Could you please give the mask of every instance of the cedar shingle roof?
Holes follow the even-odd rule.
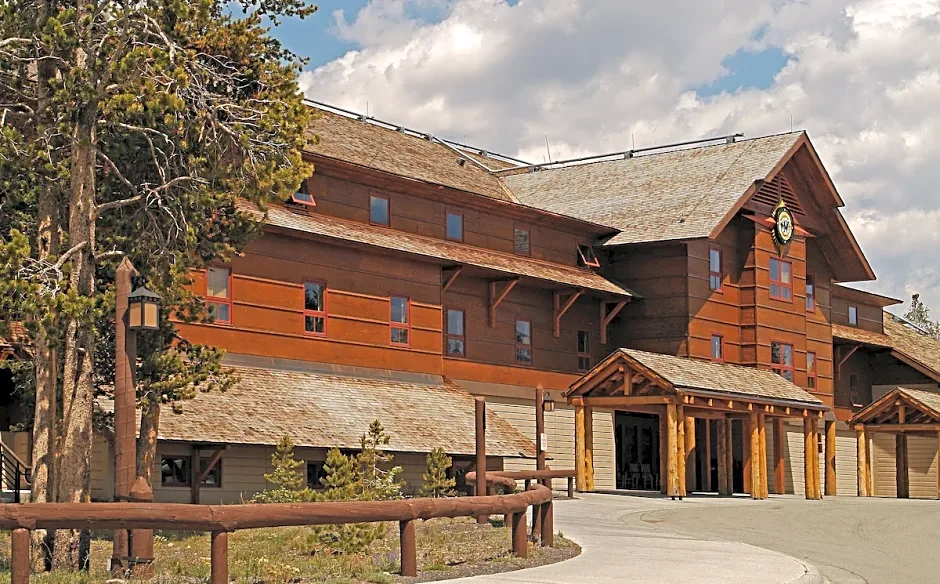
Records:
[[[438,378],[438,383],[346,376],[335,374],[258,368],[240,366],[231,368],[241,381],[226,392],[199,393],[193,400],[184,402],[182,414],[167,412],[161,415],[159,433],[160,440],[236,444],[275,445],[285,435],[290,435],[297,446],[358,449],[360,437],[374,420],[379,419],[392,439],[387,450],[401,452],[427,452],[436,447],[443,447],[448,454],[471,455],[475,453],[475,418],[473,397],[454,383]],[[503,457],[535,457],[534,445],[517,430],[492,411],[487,416],[487,451],[489,455]],[[113,402],[98,400],[102,411],[113,411]]]
[[[924,424],[934,424],[940,420],[940,393],[932,391],[907,388],[898,386],[854,414],[850,420],[850,424],[861,423],[876,423],[889,425],[899,423],[899,411],[900,405],[898,401],[907,402],[906,409],[905,423]]]
[[[318,108],[308,129],[319,138],[306,148],[308,152],[412,179],[462,190],[502,201],[514,202],[512,196],[495,175],[469,161],[461,166],[457,164],[458,154],[446,146],[437,142]],[[465,158],[472,157],[493,170],[512,166],[499,160],[466,153]]]
[[[659,375],[679,390],[701,390],[749,397],[800,403],[810,406],[821,406],[822,402],[801,388],[772,372],[751,367],[720,363],[716,363],[630,349],[618,349],[623,353]]]
[[[616,228],[622,231],[609,241],[610,245],[708,237],[756,179],[765,179],[804,133],[796,132],[716,145],[680,150],[619,160],[599,162],[504,176],[503,181],[521,203]]]
[[[913,389],[900,387],[898,389],[901,393],[905,394],[913,400],[919,402],[925,406],[936,415],[940,415],[940,393],[917,389]]]
[[[832,329],[833,337],[870,345],[885,347],[892,347],[892,341],[887,335],[855,327],[839,325],[833,324]]]
[[[469,265],[507,274],[516,275],[622,296],[637,296],[631,290],[591,271],[512,254],[504,253],[395,230],[378,228],[360,223],[314,213],[306,214],[295,213],[283,207],[271,205],[268,209],[267,225],[417,255],[456,264]],[[255,213],[260,219],[260,212],[245,203],[243,210]]]
[[[940,378],[940,341],[907,325],[888,312],[883,312],[884,328],[885,334],[868,331],[860,328],[837,325],[833,325],[833,336],[839,338],[865,344],[889,348],[933,371],[935,378]]]

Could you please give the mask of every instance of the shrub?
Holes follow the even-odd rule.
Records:
[[[315,491],[305,487],[305,477],[297,470],[305,463],[294,459],[294,444],[290,436],[284,436],[277,445],[276,450],[272,457],[273,472],[264,475],[264,479],[276,487],[258,493],[252,498],[252,502],[263,503],[308,502],[315,500]]]
[[[453,496],[455,493],[456,482],[454,478],[449,478],[447,471],[453,464],[452,458],[448,456],[442,448],[439,447],[432,450],[428,455],[426,460],[427,464],[427,468],[423,476],[423,484],[419,493],[422,496],[435,498]]]

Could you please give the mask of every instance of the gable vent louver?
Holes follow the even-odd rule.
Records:
[[[806,216],[805,211],[799,201],[790,184],[784,176],[778,174],[772,181],[764,184],[753,197],[754,201],[774,207],[781,199],[785,203],[790,210],[796,215]]]

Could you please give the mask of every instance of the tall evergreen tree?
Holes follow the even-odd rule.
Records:
[[[930,316],[930,311],[926,304],[921,301],[919,294],[913,294],[910,307],[903,316],[904,318],[920,328],[925,332],[936,339],[940,340],[940,323],[933,320]]]

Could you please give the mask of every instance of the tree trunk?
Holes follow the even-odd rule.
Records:
[[[157,451],[157,441],[160,413],[160,402],[152,396],[143,403],[140,430],[137,446],[136,476],[145,480],[149,487],[153,488],[153,472]]]

